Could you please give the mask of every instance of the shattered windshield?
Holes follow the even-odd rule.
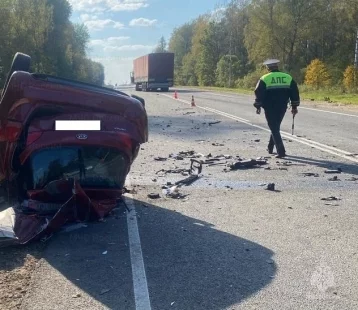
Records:
[[[118,151],[110,148],[90,146],[84,147],[72,147],[66,147],[47,149],[42,150],[36,153],[30,158],[29,162],[32,172],[32,177],[28,186],[32,189],[41,189],[49,183],[56,180],[74,178],[80,181],[81,186],[85,188],[122,188],[126,170],[126,161],[124,155]]]

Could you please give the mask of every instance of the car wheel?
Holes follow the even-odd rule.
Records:
[[[29,72],[30,70],[31,61],[31,57],[28,55],[19,52],[17,53],[16,53],[13,59],[10,70],[7,76],[1,96],[5,93],[8,83],[12,75],[15,71],[22,71]]]

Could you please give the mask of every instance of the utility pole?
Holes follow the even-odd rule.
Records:
[[[354,86],[358,85],[357,84],[357,79],[358,63],[358,30],[357,28],[356,41],[355,52],[354,69]]]
[[[355,54],[355,58],[354,65],[355,69],[358,69],[358,28],[357,30],[356,39]]]
[[[230,30],[230,46],[229,55],[230,59],[229,57],[230,61],[228,62],[230,62],[229,69],[229,87],[231,87],[232,83],[231,85],[232,69],[232,60],[231,62],[232,58],[231,57],[232,53],[231,49],[232,37],[232,33]]]

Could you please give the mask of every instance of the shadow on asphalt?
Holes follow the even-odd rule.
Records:
[[[41,258],[42,252],[45,247],[44,243],[37,242],[39,243],[35,243],[27,245],[18,245],[12,246],[0,247],[0,273],[4,271],[11,271],[23,266],[25,262],[27,257],[31,256],[37,259]]]
[[[324,160],[320,160],[298,156],[291,155],[287,155],[286,160],[298,163],[309,165],[311,165],[329,170],[330,169],[336,169],[341,168],[343,173],[358,175],[358,165],[356,164],[345,164],[341,162],[337,161]]]
[[[261,290],[271,282],[276,270],[276,265],[271,259],[274,252],[258,244],[216,229],[212,224],[154,205],[135,200],[136,209],[139,216],[138,221],[152,309],[222,309],[238,303]],[[45,259],[65,277],[79,288],[110,309],[133,309],[133,286],[126,223],[126,215],[122,210],[119,218],[109,217],[105,223],[90,225],[86,228],[66,234],[62,234],[55,238],[48,249]],[[101,296],[101,291],[107,289],[111,290]],[[108,249],[106,256],[101,253]]]

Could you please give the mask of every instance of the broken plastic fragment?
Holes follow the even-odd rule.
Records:
[[[275,191],[275,183],[269,183],[267,186],[266,190],[273,191]]]
[[[148,193],[148,198],[153,199],[159,199],[160,197],[160,195],[156,193],[150,193],[149,195]]]

